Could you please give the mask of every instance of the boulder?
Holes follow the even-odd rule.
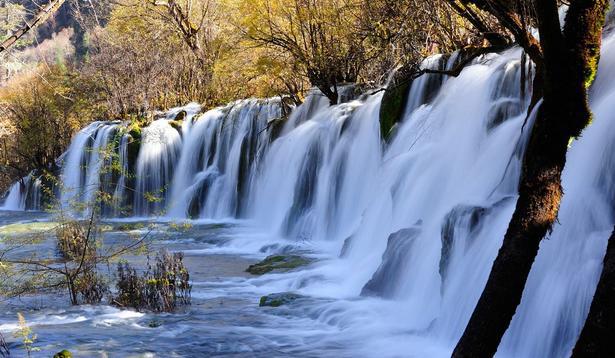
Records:
[[[54,355],[53,358],[72,358],[72,354],[70,351],[66,350],[62,350]]]
[[[260,275],[268,273],[272,271],[287,271],[310,264],[313,260],[297,255],[272,255],[260,262],[249,266],[245,271],[255,275]]]
[[[288,291],[283,293],[276,293],[260,297],[259,307],[277,307],[288,304],[292,303],[296,300],[305,297]]]

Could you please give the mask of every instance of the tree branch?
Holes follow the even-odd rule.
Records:
[[[47,5],[41,8],[41,9],[34,17],[30,22],[26,22],[25,25],[17,30],[10,36],[4,41],[0,45],[0,53],[6,50],[24,36],[31,30],[35,28],[46,21],[54,12],[58,10],[61,5],[66,1],[64,0],[51,0]]]

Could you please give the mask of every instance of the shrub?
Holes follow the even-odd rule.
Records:
[[[83,255],[90,256],[94,255],[95,247],[89,246],[86,247],[86,234],[84,228],[79,222],[73,221],[68,221],[61,224],[56,228],[57,246],[60,256],[69,260],[79,260]],[[87,249],[87,253],[83,251]]]
[[[113,304],[122,307],[130,307],[140,311],[146,310],[156,312],[173,312],[180,306],[189,305],[191,301],[191,291],[192,287],[189,282],[189,274],[183,263],[183,253],[177,253],[171,254],[164,249],[156,255],[153,263],[149,256],[146,270],[141,276],[128,262],[118,263],[118,270],[117,295],[111,300]]]
[[[92,221],[88,222],[87,225],[78,221],[66,221],[56,228],[57,245],[60,256],[72,265],[67,265],[66,281],[71,297],[72,304],[96,304],[101,302],[108,290],[108,285],[105,279],[98,273],[97,266],[101,259],[98,255],[97,251],[96,242],[92,234],[95,229]]]

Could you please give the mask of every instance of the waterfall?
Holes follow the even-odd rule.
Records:
[[[174,109],[142,128],[140,139],[128,134],[129,123],[96,122],[83,129],[74,138],[62,162],[62,204],[91,201],[97,188],[114,198],[103,214],[110,216],[165,216],[172,218],[249,219],[269,233],[322,250],[332,258],[298,277],[293,275],[286,287],[314,295],[341,298],[360,298],[359,302],[379,301],[391,309],[377,312],[378,332],[385,337],[382,344],[393,357],[400,352],[448,356],[464,330],[487,279],[515,207],[523,154],[530,134],[535,113],[528,114],[529,88],[521,89],[521,50],[514,49],[479,57],[456,77],[431,74],[420,77],[411,84],[405,114],[388,143],[381,141],[379,115],[382,94],[354,98],[352,89],[343,90],[343,103],[330,107],[327,99],[313,89],[301,106],[287,109],[282,98],[241,100],[203,113],[197,104]],[[502,357],[560,357],[569,354],[587,314],[598,278],[607,240],[615,218],[614,146],[615,126],[610,118],[615,109],[615,36],[604,40],[599,73],[590,95],[595,121],[571,147],[563,179],[565,193],[555,229],[542,243],[520,305],[497,353]],[[4,209],[26,209],[24,183],[13,184],[4,203]],[[422,68],[450,69],[458,62],[460,54],[428,57]],[[322,312],[318,319],[338,322],[342,309]],[[417,338],[400,344],[399,335]],[[109,164],[118,168],[116,173],[103,170]],[[102,154],[107,147],[113,154],[113,160]],[[425,351],[427,344],[440,348]],[[347,321],[354,313],[348,308]]]
[[[252,100],[240,101],[206,113],[198,119],[186,133],[176,173],[177,179],[172,183],[171,192],[174,200],[171,204],[170,215],[176,217],[200,217],[219,218],[241,216],[245,209],[245,203],[242,199],[247,198],[255,175],[257,163],[268,146],[269,138],[266,130],[270,120],[278,119],[282,114],[279,100],[273,100]]]
[[[60,201],[65,208],[77,205],[82,202],[86,203],[93,199],[94,195],[98,189],[100,182],[99,178],[103,162],[107,156],[106,154],[109,149],[110,140],[117,127],[117,123],[94,122],[81,131],[76,135],[64,157],[64,160],[61,178],[62,187]]]
[[[25,201],[26,195],[23,194],[23,186],[24,186],[22,182],[19,181],[12,184],[9,190],[4,199],[4,203],[0,208],[4,210],[25,210]]]
[[[5,195],[3,204],[0,206],[0,210],[13,210],[17,211],[24,210],[41,210],[42,208],[41,198],[42,194],[42,184],[41,177],[32,172],[17,182],[13,183]]]

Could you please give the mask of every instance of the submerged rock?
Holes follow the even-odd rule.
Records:
[[[301,256],[295,255],[272,255],[260,262],[249,266],[245,271],[255,275],[261,275],[275,270],[278,271],[280,270],[287,271],[292,269],[310,264],[312,260]]]
[[[298,299],[305,297],[288,291],[283,293],[276,293],[260,297],[259,307],[277,307],[291,303]]]

